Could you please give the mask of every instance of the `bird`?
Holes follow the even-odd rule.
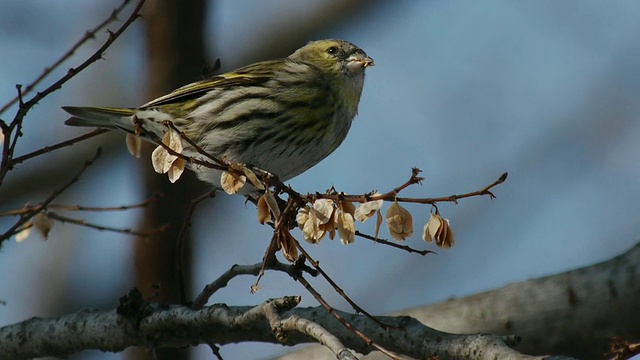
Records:
[[[149,141],[154,141],[145,132],[153,134],[158,138],[163,138],[169,130],[167,121],[201,149],[215,158],[256,167],[277,176],[279,180],[286,181],[304,172],[328,156],[344,141],[357,113],[364,85],[365,69],[374,65],[374,61],[361,48],[345,40],[329,39],[310,42],[284,58],[259,62],[188,84],[136,108],[65,106],[61,108],[72,116],[64,124],[71,126],[119,129]],[[223,171],[193,164],[186,164],[198,177],[219,190]],[[182,138],[182,155],[203,158],[194,147]]]

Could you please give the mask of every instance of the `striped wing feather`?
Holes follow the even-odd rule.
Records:
[[[218,75],[208,79],[189,84],[179,88],[168,94],[153,100],[143,105],[141,108],[146,108],[175,103],[199,97],[216,88],[227,87],[241,85],[249,85],[262,83],[267,81],[273,76],[273,71],[264,71],[265,66],[262,62],[239,69],[235,72]]]

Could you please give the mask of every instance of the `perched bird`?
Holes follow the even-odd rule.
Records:
[[[280,180],[285,181],[302,173],[332,153],[344,140],[356,115],[363,88],[365,68],[375,65],[373,60],[360,48],[349,42],[341,40],[322,40],[310,42],[286,58],[255,63],[236,70],[187,85],[137,108],[85,107],[62,107],[73,116],[66,121],[66,125],[117,128],[132,134],[136,133],[136,122],[149,132],[162,138],[169,128],[161,123],[169,120],[192,141],[209,154],[219,159],[252,165],[275,174]],[[192,165],[199,178],[220,188],[221,171],[202,166]],[[203,158],[186,141],[182,141],[183,155]]]

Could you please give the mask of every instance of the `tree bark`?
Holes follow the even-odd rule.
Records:
[[[636,343],[640,338],[640,253],[640,243],[623,254],[597,264],[559,274],[512,284],[498,289],[462,298],[402,311],[397,314],[411,316],[427,326],[449,333],[473,333],[514,334],[522,338],[516,350],[529,354],[559,354],[587,359],[603,358],[614,336]],[[284,359],[305,358],[328,358],[326,350],[319,346],[314,346],[301,352],[300,357],[295,353]],[[382,359],[386,357],[371,356],[366,359]]]
[[[230,307],[223,304],[206,307],[201,310],[194,310],[181,306],[160,306],[141,301],[139,293],[132,292],[117,310],[104,311],[86,310],[54,319],[35,318],[0,329],[0,358],[18,360],[44,356],[54,356],[63,357],[84,349],[95,349],[118,352],[130,346],[142,346],[155,348],[189,346],[196,344],[222,344],[252,341],[279,343],[291,345],[312,341],[319,341],[332,350],[334,359],[356,359],[350,348],[362,353],[369,353],[373,348],[351,331],[347,329],[322,308],[294,308],[300,301],[300,297],[289,297],[273,299],[254,307]],[[410,317],[375,317],[388,326],[386,330],[364,315],[356,315],[335,311],[353,326],[365,332],[375,343],[384,347],[389,351],[418,358],[427,358],[435,356],[442,360],[462,358],[484,360],[496,359],[539,360],[544,359],[521,354],[510,348],[518,340],[511,336],[501,337],[484,334],[468,335],[452,335],[428,328]]]

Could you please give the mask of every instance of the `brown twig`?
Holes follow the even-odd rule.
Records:
[[[358,195],[353,195],[338,193],[322,194],[308,195],[307,198],[308,203],[320,198],[338,201],[345,201],[362,203],[366,202],[379,200],[388,201],[394,201],[410,203],[427,204],[433,205],[442,202],[453,202],[457,204],[460,199],[478,196],[483,196],[488,195],[491,199],[496,197],[490,190],[494,187],[501,184],[507,179],[508,173],[503,173],[497,180],[479,190],[466,193],[441,197],[429,198],[415,198],[397,197],[397,193],[410,185],[419,183],[422,179],[412,174],[411,178],[404,184],[384,194],[372,196],[372,194]]]
[[[357,313],[361,313],[373,321],[380,326],[385,329],[389,328],[389,326],[381,322],[358,305],[354,302],[334,280],[320,267],[319,262],[315,261],[304,249],[300,244],[300,243],[296,241],[297,248],[302,254],[305,259],[311,264],[313,268],[317,270],[322,276],[336,291],[340,296],[346,300]]]
[[[94,229],[102,231],[106,231],[125,234],[130,235],[139,236],[137,237],[147,238],[166,230],[165,225],[155,230],[147,232],[143,232],[137,231],[130,229],[124,229],[99,225],[87,222],[85,220],[66,217],[53,212],[48,212],[47,214],[50,219],[59,221],[65,223],[69,223]]]
[[[190,307],[195,310],[199,310],[203,308],[214,293],[220,289],[226,287],[229,281],[239,275],[252,275],[257,276],[262,270],[262,262],[251,265],[241,265],[235,264],[228,270],[211,283],[207,284],[193,302]]]
[[[198,310],[203,308],[209,300],[212,295],[219,290],[227,286],[229,281],[238,276],[243,275],[249,275],[258,276],[263,270],[263,262],[262,262],[250,265],[234,265],[228,270],[211,283],[207,284],[196,298],[191,305],[191,309]],[[267,267],[268,270],[272,270],[284,272],[291,276],[302,273],[304,271],[315,277],[318,273],[313,269],[303,264],[302,262],[291,265],[282,263],[276,260]]]
[[[412,170],[412,174],[408,180],[403,184],[384,194],[380,195],[380,197],[387,198],[396,198],[398,193],[408,187],[415,184],[421,184],[421,181],[425,179],[417,175],[422,172],[420,169],[414,167]],[[376,198],[372,200],[377,200]]]
[[[71,139],[66,140],[56,144],[50,146],[46,146],[40,149],[24,155],[15,158],[11,160],[10,169],[12,169],[16,165],[21,163],[25,161],[43,154],[51,152],[65,147],[70,146],[76,143],[102,134],[111,131],[108,129],[99,128],[90,132]]]
[[[91,207],[76,205],[68,206],[70,205],[52,204],[48,205],[47,209],[54,209],[68,211],[91,211],[95,212],[116,211],[124,211],[137,208],[143,208],[165,196],[159,193],[157,193],[138,204],[115,206],[117,207]],[[3,212],[0,213],[0,217],[22,215],[31,212],[41,210],[40,206],[28,206],[28,205],[22,208]]]
[[[170,127],[172,129],[178,133],[180,137],[184,140],[190,145],[199,153],[209,159],[213,161],[219,165],[223,166],[227,165],[224,162],[208,153],[198,145],[191,139],[182,131],[175,126],[172,121],[163,121],[163,125]],[[189,159],[184,159],[187,160]]]
[[[431,253],[438,255],[434,251],[428,250],[418,250],[406,245],[401,245],[397,243],[375,237],[361,232],[356,230],[355,235],[368,240],[385,245],[400,249],[406,251],[410,253],[415,253],[424,256]]]
[[[302,275],[301,274],[294,277],[294,278],[303,285],[308,292],[319,302],[322,307],[345,327],[362,339],[367,345],[372,347],[393,359],[399,359],[399,357],[390,351],[377,344],[354,326],[337,313],[333,309]],[[380,323],[380,321],[369,316],[367,316],[377,323]]]
[[[251,287],[251,294],[255,293],[259,287],[259,283],[261,279],[264,275],[266,271],[272,263],[276,262],[275,254],[278,250],[278,241],[277,230],[274,230],[273,234],[270,240],[261,264],[261,268],[258,274],[255,283]]]
[[[259,283],[267,268],[269,268],[275,262],[277,262],[275,255],[279,247],[278,242],[281,236],[289,232],[287,220],[292,213],[298,209],[299,205],[298,201],[290,197],[287,201],[285,208],[282,211],[275,223],[271,225],[274,229],[272,237],[263,257],[262,268],[261,272],[259,273],[255,283],[252,286],[252,292],[254,292],[258,289]]]
[[[490,190],[494,187],[503,183],[508,178],[508,173],[503,173],[497,180],[488,185],[482,189],[475,191],[461,194],[457,195],[452,195],[444,197],[432,198],[403,198],[399,197],[395,200],[399,202],[404,202],[426,204],[435,204],[441,202],[453,202],[457,204],[459,199],[460,199],[478,196],[488,196],[492,199],[496,197]],[[377,197],[372,197],[376,200],[377,200]],[[384,200],[390,200],[389,198]]]
[[[213,169],[221,170],[225,171],[234,172],[229,166],[220,160],[215,159],[216,164],[204,160],[192,157],[187,156],[172,149],[168,145],[164,144],[160,138],[154,133],[144,128],[142,120],[134,116],[133,120],[136,127],[136,131],[140,131],[140,133],[146,136],[156,144],[161,147],[165,150],[171,155],[178,157],[191,164],[202,166]],[[207,154],[207,158],[211,156]]]
[[[110,207],[93,207],[77,205],[69,206],[66,205],[52,204],[48,207],[51,209],[57,209],[69,211],[90,211],[94,212],[117,211],[123,211],[140,208],[144,208],[157,201],[165,197],[165,195],[161,193],[155,193],[148,198],[139,203],[129,205],[125,205]]]

